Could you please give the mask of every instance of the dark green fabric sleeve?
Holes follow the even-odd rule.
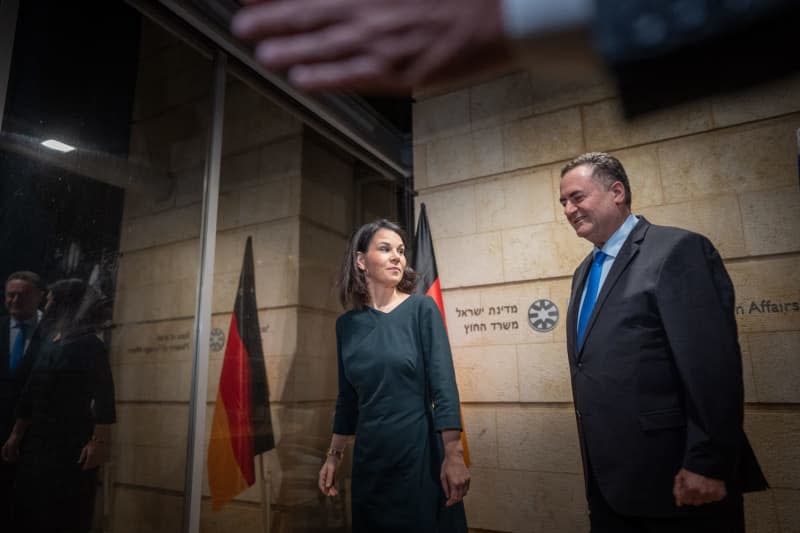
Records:
[[[335,411],[333,429],[333,433],[344,435],[351,435],[355,434],[358,420],[358,402],[356,392],[353,386],[347,379],[345,375],[342,357],[342,335],[347,333],[342,331],[344,321],[344,317],[340,317],[336,323],[337,352],[338,374],[338,393]]]
[[[434,407],[434,430],[439,431],[447,429],[454,429],[461,430],[460,407],[459,396],[456,383],[451,351],[447,334],[441,315],[433,299],[425,295],[421,300],[419,311],[419,324],[422,347],[427,369],[427,374],[430,394]]]

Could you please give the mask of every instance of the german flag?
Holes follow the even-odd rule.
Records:
[[[446,328],[446,319],[439,276],[435,258],[431,234],[427,217],[425,204],[422,202],[415,237],[415,250],[413,264],[413,268],[419,276],[416,290],[417,294],[424,294],[433,298],[437,305]],[[464,453],[465,465],[470,466],[470,455],[462,416],[462,431],[460,437]]]
[[[275,447],[269,404],[269,394],[258,317],[255,290],[252,238],[248,236],[237,294],[231,319],[214,412],[207,458],[208,479],[212,500],[212,509],[217,510],[241,492],[256,482],[254,457]]]

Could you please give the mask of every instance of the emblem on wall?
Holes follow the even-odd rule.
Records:
[[[528,322],[532,329],[538,332],[548,332],[554,329],[558,322],[560,314],[558,308],[555,303],[547,299],[540,299],[533,302],[528,309]]]
[[[222,350],[225,344],[225,334],[221,328],[213,328],[210,335],[210,347],[213,352],[218,352]]]

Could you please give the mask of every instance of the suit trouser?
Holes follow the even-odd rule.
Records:
[[[12,523],[13,513],[13,506],[12,504],[14,492],[14,485],[16,473],[16,465],[12,464],[7,464],[0,459],[0,524],[8,524]]]
[[[590,533],[745,533],[744,520],[743,499],[740,493],[728,495],[723,501],[712,504],[701,512],[670,518],[631,517],[619,514],[613,510],[603,496],[596,482],[594,474],[590,474],[588,500],[590,511]]]

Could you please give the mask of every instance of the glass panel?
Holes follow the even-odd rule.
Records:
[[[16,514],[27,526],[57,520],[56,530],[87,531],[90,518],[97,529],[175,533],[181,529],[191,367],[191,335],[196,299],[202,184],[210,107],[211,64],[205,57],[121,2],[93,3],[91,10],[76,9],[75,4],[53,1],[21,2],[0,149],[0,277],[22,270],[37,272],[53,290],[55,303],[47,309],[27,356],[32,367],[19,412],[29,422],[15,470],[4,469],[3,487],[16,475],[17,488],[10,499],[0,494],[0,506],[13,501]],[[3,442],[6,436],[23,374],[2,375]],[[80,470],[77,466],[82,450],[111,455],[95,475]],[[12,320],[0,320],[0,355],[11,351]],[[22,316],[9,297],[11,286],[6,282],[6,313]],[[41,144],[48,138],[75,148],[66,152]],[[110,367],[116,401],[114,420],[107,371]],[[103,433],[105,423],[112,423],[109,436]]]
[[[57,517],[59,531],[71,522],[118,531],[177,531],[181,529],[192,344],[203,178],[210,109],[211,64],[204,56],[156,24],[123,5],[105,5],[88,16],[55,1],[24,4],[20,11],[0,146],[0,231],[2,278],[23,270],[37,272],[54,296],[23,358],[31,371],[2,375],[4,442],[12,429],[15,403],[33,406],[18,412],[30,423],[20,446],[20,462],[2,471],[3,495],[17,482],[13,495],[1,498],[4,524],[11,511],[29,523]],[[329,439],[336,385],[334,321],[340,312],[333,284],[345,242],[355,223],[378,217],[397,218],[399,197],[395,186],[358,168],[359,164],[238,79],[230,77],[227,90],[207,422],[209,437],[220,427],[218,401],[224,358],[232,343],[230,326],[248,237],[252,237],[257,320],[240,313],[236,340],[257,354],[244,330],[256,331],[264,365],[253,372],[266,374],[265,395],[250,398],[270,412],[256,433],[257,451],[266,450],[252,465],[253,485],[213,512],[210,485],[204,487],[203,527],[261,531],[266,511],[274,531],[345,531],[349,529],[349,463],[344,466],[339,498],[323,499],[316,488],[317,472]],[[7,302],[0,327],[1,345],[13,352],[22,297],[44,312],[44,300],[36,302],[35,278],[19,274],[6,286]],[[84,475],[73,464],[93,434],[98,438],[85,450],[109,457],[98,471]],[[92,364],[77,373],[94,385],[80,388],[63,376],[76,368],[56,364],[75,352]]]
[[[328,294],[331,285],[323,265],[318,283],[301,288],[304,272],[313,266],[304,260],[304,249],[315,238],[314,253],[325,254],[339,246],[342,236],[328,230],[326,223],[339,223],[341,234],[349,218],[349,164],[316,152],[301,123],[241,81],[230,76],[226,96],[219,222],[216,254],[213,329],[223,342],[210,354],[208,423],[210,432],[208,482],[213,506],[204,508],[203,523],[237,524],[241,531],[263,532],[262,484],[266,484],[263,499],[269,506],[273,531],[321,531],[325,508],[315,489],[315,480],[325,444],[325,431],[333,399],[331,371],[335,369],[335,344],[331,337],[335,306]],[[266,373],[269,392],[253,398],[253,405],[269,406],[270,423],[263,423],[255,441],[266,440],[266,448],[277,446],[254,459],[252,454],[222,456],[233,447],[228,435],[236,437],[234,417],[250,418],[249,410],[237,415],[233,403],[243,383],[230,370],[236,357],[237,335],[248,352],[263,351],[263,359],[246,362],[254,390],[258,392],[257,376]],[[255,295],[259,312],[251,317],[243,305],[237,313],[238,331],[232,334],[231,322],[248,237],[253,243]],[[239,475],[245,478],[240,486],[255,484],[238,494],[238,489],[226,490],[225,479]],[[313,201],[314,218],[323,219],[319,224],[303,219],[303,205]],[[320,173],[326,167],[339,181],[326,181]],[[313,304],[307,309],[301,307],[302,289],[309,293],[304,297]],[[346,195],[335,199],[327,189],[337,187]],[[230,358],[223,376],[223,360],[227,352]],[[316,172],[317,181],[303,178]],[[256,327],[258,338],[251,342]],[[258,475],[263,458],[263,475]]]
[[[208,421],[210,441],[206,493],[211,500],[203,509],[202,525],[253,533],[264,531],[265,504],[269,506],[270,531],[316,532],[349,530],[349,451],[340,481],[341,496],[325,499],[317,487],[318,473],[330,440],[337,383],[335,320],[341,312],[334,285],[346,240],[364,214],[387,216],[396,213],[396,190],[373,183],[375,178],[357,178],[356,161],[303,125],[239,78],[229,76],[226,95],[219,221],[215,269],[213,337],[209,374]],[[246,304],[234,305],[249,289],[239,286],[248,238],[252,238],[256,313],[248,313]],[[255,450],[237,448],[235,443],[252,442],[249,427],[255,428]],[[252,409],[269,409],[269,422]],[[269,396],[257,379],[266,374]]]

